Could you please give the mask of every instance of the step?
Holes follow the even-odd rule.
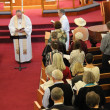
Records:
[[[49,29],[54,28],[53,24],[51,23],[47,23],[49,24],[36,24],[32,25],[32,28],[35,29],[41,29],[44,28],[42,29],[51,28]],[[89,27],[89,26],[98,25],[102,24],[102,21],[97,21],[93,22],[87,22],[86,26]],[[4,25],[6,26],[0,26],[0,30],[8,30],[9,29],[8,26]],[[77,27],[74,22],[74,19],[73,22],[70,23],[70,27]]]

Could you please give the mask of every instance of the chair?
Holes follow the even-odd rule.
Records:
[[[103,20],[104,24],[108,22],[109,20],[110,22],[110,13],[109,15],[110,11],[110,1],[104,1],[100,3],[101,13],[103,17]]]

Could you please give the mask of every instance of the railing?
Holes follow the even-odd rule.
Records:
[[[73,7],[69,8],[65,8],[65,9],[69,9],[73,8],[74,9],[80,7],[87,6],[85,5],[93,4],[93,0],[79,0],[80,5],[79,6],[75,6],[75,0],[72,0],[73,4]],[[46,0],[41,0],[42,9],[45,10],[45,6]],[[57,9],[60,9],[60,0],[56,0],[57,5]]]

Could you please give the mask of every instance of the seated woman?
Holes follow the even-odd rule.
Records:
[[[82,63],[76,62],[73,67],[72,70],[72,75],[74,76],[71,81],[72,82],[72,86],[73,88],[74,84],[81,80],[82,81],[84,71],[84,67],[80,64]]]
[[[51,45],[52,51],[48,53],[47,52],[46,59],[46,66],[51,65],[53,60],[53,54],[60,52],[58,50],[58,42],[57,41],[53,41],[52,43],[51,41]]]
[[[80,41],[75,41],[74,47],[74,51],[73,49],[72,52],[70,54],[70,69],[72,72],[72,68],[76,62],[79,62],[83,65],[85,57],[85,54],[81,47],[81,45]]]
[[[42,53],[42,60],[45,67],[46,65],[46,57],[47,53],[51,52],[52,51],[52,47],[51,44],[52,42],[57,41],[57,33],[56,32],[52,32],[51,34],[51,43],[49,43],[46,45]]]
[[[84,71],[83,78],[83,82],[87,83],[86,84],[84,87],[80,88],[78,92],[77,93],[76,97],[75,98],[74,105],[80,109],[81,110],[89,110],[89,109],[86,103],[86,94],[91,91],[93,91],[99,95],[100,96],[100,100],[99,107],[103,107],[105,103],[105,97],[102,89],[101,86],[95,84],[96,80],[95,82],[95,77],[93,73],[89,71],[85,72]]]
[[[86,25],[86,21],[82,18],[76,18],[74,21],[74,22],[78,27],[74,29],[73,34],[73,40],[75,40],[75,35],[78,31],[79,32],[83,33],[83,36],[82,41],[84,41],[88,40],[89,34],[88,29],[84,27]]]
[[[41,86],[44,90],[45,92],[45,89],[53,85],[54,84],[52,78],[52,73],[56,68],[51,65],[49,65],[45,68],[45,72],[47,76],[49,79],[48,81],[41,85]]]
[[[86,43],[83,41],[82,42],[83,34],[81,32],[77,32],[75,35],[75,40],[79,40],[80,41],[82,50],[85,52],[86,55],[87,53],[88,52]],[[74,48],[74,42],[76,41],[73,41],[70,46],[69,48],[69,52],[71,52]]]
[[[69,68],[66,66],[65,66],[62,55],[59,53],[55,53],[53,56],[53,61],[52,65],[57,69],[61,70],[63,73],[63,79],[64,83],[67,83],[66,79],[71,79],[71,74]]]
[[[98,82],[100,78],[100,71],[98,67],[93,65],[93,55],[91,53],[87,53],[89,54],[86,54],[85,61],[86,59],[86,66],[84,67],[84,71],[90,71],[94,74],[96,82]]]
[[[65,44],[67,40],[67,37],[66,32],[61,29],[62,26],[61,25],[60,21],[56,21],[54,25],[55,29],[55,30],[53,31],[58,33],[57,39],[59,39],[57,40]],[[48,41],[49,42],[51,42],[51,35]]]

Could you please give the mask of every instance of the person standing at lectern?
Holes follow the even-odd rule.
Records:
[[[13,36],[15,36],[26,35],[26,39],[19,39],[19,46],[18,45],[18,39],[13,40],[14,44],[15,58],[16,61],[19,62],[19,47],[20,45],[20,63],[26,62],[30,62],[32,58],[32,52],[31,41],[32,25],[30,20],[29,17],[23,14],[22,14],[21,10],[17,10],[16,13],[16,15],[11,18],[9,25],[10,34]]]
[[[66,46],[66,50],[70,49],[69,48],[69,34],[70,28],[68,19],[66,15],[65,14],[65,10],[64,9],[60,9],[59,11],[58,9],[58,16],[60,17],[60,21],[62,25],[62,30],[64,30],[66,32],[67,36]]]

